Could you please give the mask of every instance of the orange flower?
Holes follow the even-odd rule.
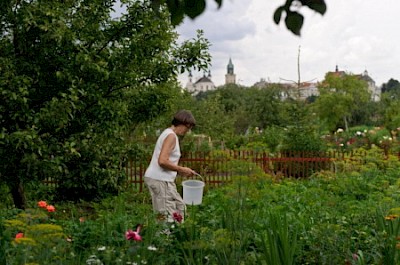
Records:
[[[80,217],[79,220],[82,224],[85,220],[85,218],[84,217]]]
[[[48,212],[55,212],[55,207],[52,205],[48,205],[46,208]]]
[[[393,220],[399,217],[399,215],[393,214],[387,216],[386,215],[385,220]]]
[[[42,208],[46,208],[47,206],[47,205],[46,201],[39,201],[38,204],[39,207]]]
[[[15,239],[22,238],[24,237],[24,234],[21,232],[20,232],[16,234]]]

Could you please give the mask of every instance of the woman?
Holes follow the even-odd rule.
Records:
[[[181,155],[178,135],[183,136],[194,127],[196,122],[190,111],[184,110],[180,110],[174,115],[171,126],[163,131],[159,137],[155,146],[150,164],[145,173],[145,177],[144,181],[150,192],[152,199],[153,210],[160,214],[161,219],[167,218],[168,222],[172,222],[174,216],[179,216],[183,218],[186,209],[185,204],[176,187],[175,180],[177,173],[183,176],[191,176],[195,174],[195,171],[187,167],[183,167],[178,165],[179,160]]]

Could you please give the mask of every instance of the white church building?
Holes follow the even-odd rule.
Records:
[[[216,89],[216,87],[211,78],[211,72],[209,71],[207,76],[205,72],[202,77],[198,78],[197,80],[193,82],[193,77],[192,73],[189,73],[189,79],[185,87],[189,92],[193,94],[197,94],[200,92],[204,92]],[[234,66],[230,57],[227,67],[227,72],[225,76],[225,84],[236,84],[236,76],[234,72]]]

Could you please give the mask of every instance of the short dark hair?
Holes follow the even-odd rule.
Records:
[[[172,121],[172,125],[176,126],[181,125],[187,125],[194,126],[196,125],[196,121],[194,117],[190,111],[186,110],[179,110],[174,116]]]

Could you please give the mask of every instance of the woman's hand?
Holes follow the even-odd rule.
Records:
[[[182,175],[186,177],[188,177],[192,176],[196,174],[196,172],[190,168],[186,167],[181,167],[180,171],[178,172]]]

